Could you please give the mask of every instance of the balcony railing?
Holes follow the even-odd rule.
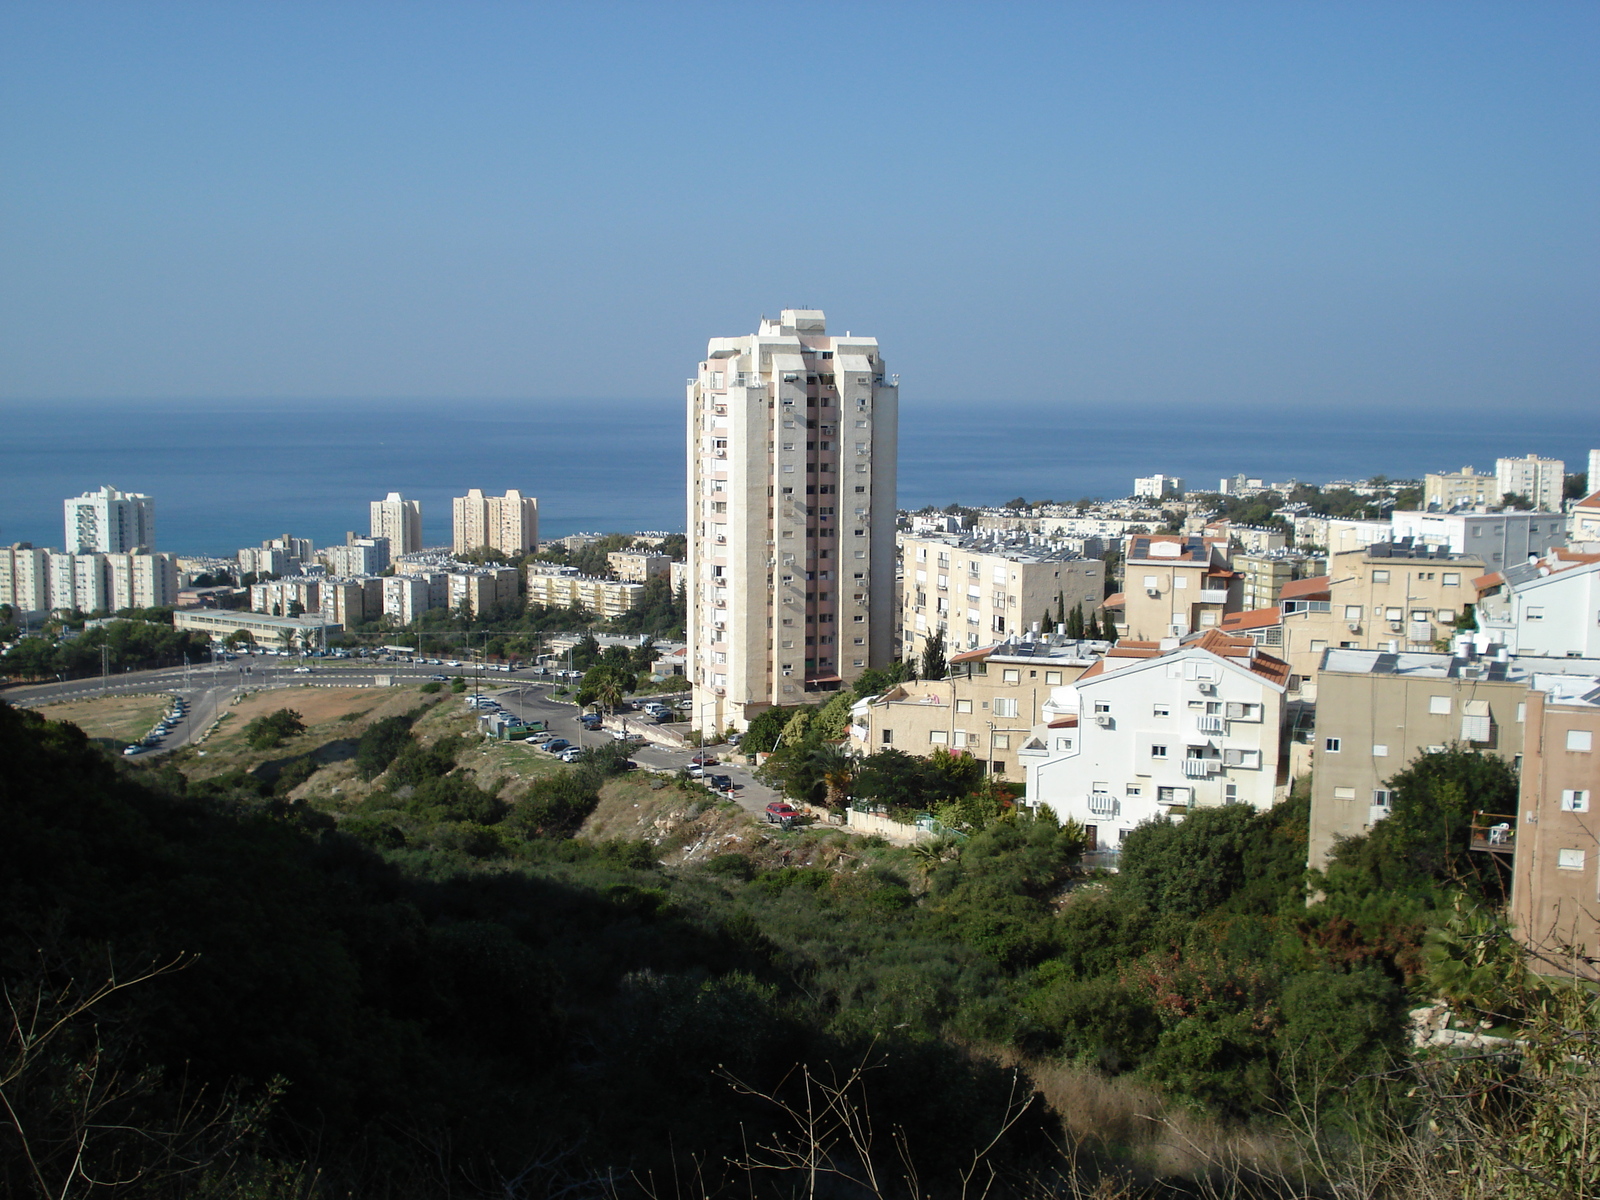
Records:
[[[1470,833],[1470,849],[1496,853],[1514,854],[1516,834],[1516,815],[1476,812],[1474,817]]]
[[[1227,731],[1224,717],[1212,715],[1201,715],[1197,721],[1199,733],[1221,735]]]
[[[1221,766],[1220,760],[1199,758],[1185,758],[1182,764],[1184,775],[1189,778],[1205,778],[1216,772]]]

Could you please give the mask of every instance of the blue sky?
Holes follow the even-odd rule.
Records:
[[[677,401],[708,336],[739,334],[783,306],[823,306],[836,328],[877,334],[909,400],[1081,406],[1346,404],[1353,406],[1596,412],[1600,7],[1591,3],[1308,3],[814,4],[442,3],[25,3],[0,6],[0,397],[51,398],[410,396]]]

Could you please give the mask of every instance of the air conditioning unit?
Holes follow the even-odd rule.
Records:
[[[1350,633],[1359,633],[1361,627],[1359,622],[1350,622],[1347,626]]]
[[[1095,717],[1096,724],[1102,727],[1111,727],[1113,723],[1113,719],[1110,713],[1097,713]]]
[[[1201,694],[1208,695],[1216,695],[1216,687],[1215,683],[1207,682],[1200,682],[1198,688]]]
[[[1391,631],[1397,633],[1402,631],[1403,622],[1398,621],[1391,621],[1389,624]]]
[[[1160,593],[1157,588],[1147,588],[1146,591],[1149,598],[1159,598]]]

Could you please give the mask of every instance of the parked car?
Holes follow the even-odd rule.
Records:
[[[717,765],[718,760],[714,754],[700,753],[691,758],[691,763],[703,766]]]
[[[766,807],[767,820],[771,823],[787,823],[798,817],[799,813],[793,806],[786,802],[771,802]]]
[[[427,677],[430,681],[437,682],[447,682],[451,678],[447,675],[441,674],[433,674]]]
[[[708,785],[720,791],[732,791],[736,786],[732,778],[724,774],[708,774],[703,777]]]
[[[311,673],[311,667],[301,665],[293,668],[292,673],[301,674],[307,674]]]
[[[551,739],[545,743],[544,748],[552,754],[558,754],[572,747],[572,743],[566,739],[557,737]]]
[[[690,778],[699,779],[705,774],[705,768],[698,764],[691,764],[685,768],[686,773]]]
[[[554,735],[548,731],[544,731],[530,736],[524,739],[527,744],[536,745],[552,740]]]
[[[569,748],[561,753],[559,757],[563,763],[572,764],[578,762],[583,756],[585,752],[579,747],[574,746]]]

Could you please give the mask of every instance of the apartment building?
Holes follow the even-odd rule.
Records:
[[[1125,561],[1125,592],[1122,596],[1123,618],[1125,636],[1138,640],[1162,639],[1218,626],[1224,614],[1241,610],[1242,580],[1229,566],[1227,538],[1192,535],[1143,535],[1129,536]]]
[[[1518,812],[1514,827],[1510,914],[1517,938],[1529,945],[1551,953],[1566,945],[1593,959],[1600,955],[1600,678],[1593,674],[1551,675],[1536,674],[1527,694]]]
[[[1395,539],[1444,546],[1457,553],[1477,555],[1491,571],[1526,561],[1531,557],[1542,556],[1553,548],[1567,546],[1567,519],[1557,514],[1534,512],[1457,513],[1434,513],[1415,511],[1395,511],[1390,518]]]
[[[68,554],[101,553],[126,553],[138,550],[152,550],[155,544],[154,501],[149,495],[123,493],[106,485],[97,492],[87,493],[64,501],[65,549]]]
[[[554,608],[579,608],[603,617],[613,617],[622,615],[643,602],[644,588],[642,584],[599,579],[574,573],[546,573],[539,565],[527,569],[527,604]]]
[[[1285,795],[1285,693],[1289,667],[1248,640],[1210,630],[1187,638],[1121,642],[1074,683],[1055,688],[1018,755],[1025,771],[1028,804],[1049,806],[1059,818],[1077,820],[1090,831],[1091,849],[1112,852],[1138,824],[1160,816],[1181,816],[1195,808],[1244,803],[1263,810]]]
[[[383,579],[375,577],[353,579],[333,578],[320,581],[320,615],[325,622],[348,628],[379,618],[383,612]]]
[[[906,536],[901,541],[901,656],[908,660],[919,657],[933,633],[944,632],[947,651],[970,649],[1025,632],[1081,606],[1086,616],[1096,610],[1104,599],[1104,563],[1048,547],[1037,539],[1005,540],[956,535]]]
[[[1569,536],[1571,542],[1581,544],[1593,550],[1600,550],[1600,490],[1596,490],[1574,504],[1569,511]]]
[[[348,532],[346,545],[325,548],[319,555],[331,576],[354,577],[380,574],[390,565],[391,549],[388,539],[380,537],[359,538]]]
[[[399,624],[409,624],[430,609],[444,607],[448,604],[448,588],[447,575],[443,572],[419,572],[393,575],[382,579],[382,613]]]
[[[30,543],[17,543],[10,546],[0,547],[0,604],[10,605],[23,619],[41,616],[50,610],[50,574],[46,550],[32,547]]]
[[[1478,595],[1477,623],[1483,633],[1515,654],[1534,655],[1600,657],[1600,557],[1591,555],[1553,556],[1537,562],[1519,564],[1477,579]]]
[[[1059,635],[1026,635],[952,656],[947,679],[909,682],[857,702],[852,709],[850,735],[852,752],[863,755],[889,748],[924,757],[941,748],[982,758],[988,771],[999,777],[1021,778],[1016,756],[1031,729],[1041,720],[1042,706],[1056,688],[1076,681],[1110,649],[1109,641],[1072,640]]]
[[[386,538],[389,542],[392,554],[396,556],[419,552],[423,546],[420,501],[406,500],[400,492],[389,492],[384,500],[370,502],[370,535],[374,538]]]
[[[322,577],[291,576],[280,579],[253,584],[250,589],[251,607],[254,612],[280,616],[298,616],[302,614],[320,612],[322,605]]]
[[[651,579],[669,577],[673,563],[669,556],[637,550],[626,550],[607,553],[608,568],[623,582],[644,583]]]
[[[1472,466],[1464,466],[1459,473],[1429,473],[1425,476],[1423,494],[1423,509],[1434,512],[1449,512],[1463,508],[1483,508],[1497,503],[1500,494],[1496,475],[1476,472]]]
[[[467,495],[453,499],[453,528],[452,551],[458,554],[489,548],[517,559],[535,550],[538,545],[538,521],[537,498],[524,496],[518,491],[509,489],[503,497],[486,496],[480,489],[470,489]]]
[[[1341,518],[1325,518],[1322,541],[1316,542],[1330,555],[1363,549],[1371,545],[1390,542],[1395,538],[1391,522],[1387,521]]]
[[[1307,569],[1317,561],[1294,551],[1285,549],[1275,549],[1262,552],[1236,552],[1231,558],[1231,567],[1240,577],[1240,601],[1242,612],[1276,606],[1284,588],[1298,579],[1316,573]]]
[[[1328,608],[1309,603],[1284,612],[1284,650],[1297,674],[1314,673],[1323,650],[1331,648],[1383,650],[1431,650],[1437,640],[1451,636],[1464,607],[1477,599],[1472,580],[1483,570],[1481,557],[1451,553],[1446,547],[1422,545],[1409,540],[1374,544],[1364,549],[1330,555],[1327,586]]]
[[[178,603],[179,582],[175,555],[156,553],[111,553],[103,557],[108,608],[113,612],[128,608],[168,607]]]
[[[713,339],[687,388],[688,640],[696,720],[718,727],[740,726],[771,705],[792,703],[848,685],[866,669],[889,662],[899,643],[894,602],[898,380],[885,371],[876,338],[828,335],[822,311],[785,309],[777,320],[763,318],[756,335]]]
[[[1522,458],[1500,458],[1496,464],[1496,504],[1509,493],[1527,497],[1537,509],[1547,512],[1561,512],[1565,478],[1565,465],[1563,461],[1529,454]]]
[[[458,610],[463,607],[475,617],[497,606],[514,604],[517,599],[519,571],[514,566],[453,572],[448,575],[448,606]]]
[[[1505,656],[1487,658],[1428,652],[1350,650],[1328,649],[1317,677],[1317,723],[1312,755],[1313,781],[1308,854],[1309,866],[1323,867],[1338,838],[1362,835],[1391,811],[1388,781],[1422,753],[1439,752],[1456,743],[1488,751],[1515,763],[1525,751],[1525,718],[1530,686],[1539,675],[1592,675],[1600,670],[1600,660]]]
[[[241,574],[252,573],[258,576],[298,574],[302,566],[302,560],[291,556],[279,547],[266,546],[241,548],[237,554],[238,568]]]
[[[1184,482],[1182,478],[1158,474],[1148,477],[1139,477],[1134,480],[1132,497],[1159,500],[1169,497],[1181,497],[1184,492]]]

